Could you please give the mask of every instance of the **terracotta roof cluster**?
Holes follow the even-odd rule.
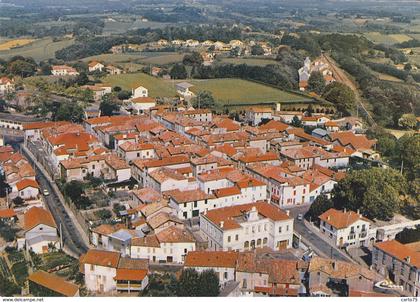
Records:
[[[341,146],[345,147],[349,147],[355,150],[364,149],[372,149],[375,144],[376,144],[376,140],[370,140],[364,135],[360,134],[356,134],[350,131],[345,131],[347,132],[336,132],[329,134],[330,137],[332,142],[338,142]]]

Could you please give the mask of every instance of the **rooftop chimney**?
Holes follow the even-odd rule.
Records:
[[[220,226],[222,229],[224,225],[224,221],[220,221]]]
[[[290,215],[290,211],[288,210],[286,210],[286,215],[289,216]]]
[[[408,255],[405,259],[405,261],[409,264],[411,260],[411,257],[409,256]]]

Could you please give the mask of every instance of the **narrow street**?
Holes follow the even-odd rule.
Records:
[[[33,166],[36,173],[36,178],[40,186],[41,193],[45,188],[50,192],[49,196],[44,196],[45,203],[52,214],[59,229],[61,225],[61,229],[64,247],[72,254],[75,256],[79,256],[87,251],[88,247],[82,239],[80,234],[74,222],[70,217],[67,212],[64,206],[60,201],[58,197],[52,187],[50,181],[35,164],[31,157],[26,154],[24,149],[22,148],[22,153]]]
[[[351,258],[343,255],[336,247],[331,245],[322,238],[315,232],[308,228],[305,224],[305,220],[298,220],[297,217],[300,214],[304,215],[309,209],[309,204],[304,206],[298,207],[290,209],[290,215],[295,218],[294,223],[294,228],[295,232],[299,234],[302,238],[303,243],[310,246],[320,256],[348,262],[350,261],[353,262]]]

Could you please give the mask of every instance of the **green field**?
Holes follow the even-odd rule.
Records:
[[[271,64],[278,64],[278,62],[272,59],[260,58],[224,58],[220,60],[223,63],[240,65],[238,64],[245,64],[253,66],[263,66]]]
[[[412,39],[409,35],[403,34],[388,34],[390,35],[380,33],[378,32],[367,32],[369,33],[364,33],[364,36],[371,41],[375,43],[382,44],[386,44],[390,45],[407,41],[412,40]]]
[[[190,89],[195,93],[206,90],[212,92],[214,97],[220,105],[229,104],[248,104],[279,102],[294,102],[292,101],[300,102],[309,99],[299,95],[287,92],[261,84],[239,79],[211,79],[209,80],[193,80],[187,81],[195,86]]]
[[[172,97],[176,95],[176,90],[171,81],[169,81],[158,78],[153,77],[143,73],[132,73],[126,74],[107,76],[103,81],[103,82],[109,85],[122,87],[123,89],[130,90],[141,85],[145,87],[149,90],[149,96],[154,97],[162,96],[163,97]]]
[[[0,51],[0,58],[5,59],[18,55],[21,55],[27,57],[31,57],[38,61],[47,60],[45,59],[55,58],[55,51],[62,49],[71,45],[74,43],[74,39],[70,39],[54,42],[53,42],[52,38],[46,38],[44,39],[37,40],[30,44],[30,45],[19,48],[4,51]]]
[[[278,102],[301,102],[310,99],[300,95],[287,92],[261,84],[239,79],[211,79],[207,80],[188,80],[188,82],[194,85],[191,90],[195,93],[206,90],[212,92],[219,105],[230,104],[252,104]],[[106,84],[121,87],[124,89],[130,90],[141,85],[147,88],[151,97],[171,97],[176,95],[176,90],[173,81],[153,77],[143,73],[133,73],[127,74],[108,76],[102,81]],[[183,82],[179,80],[175,82]]]
[[[81,59],[86,62],[95,60],[107,63],[114,63],[112,64],[121,63],[135,63],[143,65],[150,65],[148,64],[157,65],[162,65],[180,62],[182,61],[184,55],[177,53],[155,52],[130,52],[132,53],[110,54],[104,54],[93,56],[88,57]]]

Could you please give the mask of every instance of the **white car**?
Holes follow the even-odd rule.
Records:
[[[304,220],[303,219],[303,214],[298,214],[297,219],[300,221]]]
[[[43,195],[46,196],[48,196],[50,194],[48,190],[46,189],[43,190]]]

